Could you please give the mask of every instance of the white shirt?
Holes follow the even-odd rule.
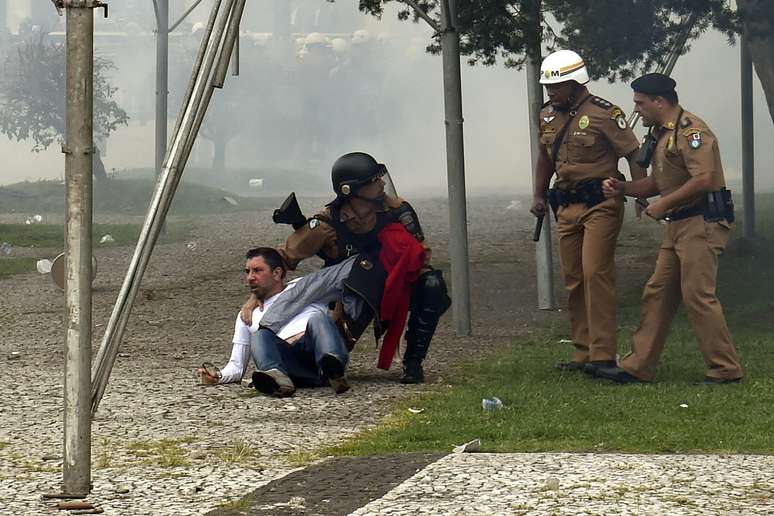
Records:
[[[266,310],[284,293],[295,287],[296,279],[287,285],[281,292],[265,300],[262,308],[255,308],[252,314],[252,322],[249,327],[242,319],[238,313],[236,317],[234,335],[232,340],[233,344],[230,360],[221,370],[222,376],[218,383],[231,383],[240,381],[244,375],[249,364],[251,353],[251,337],[258,331],[261,319]],[[286,340],[304,333],[309,319],[314,314],[319,312],[327,313],[327,306],[315,303],[310,305],[281,328],[277,335],[281,339]]]

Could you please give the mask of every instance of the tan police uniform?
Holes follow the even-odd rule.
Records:
[[[347,258],[342,256],[337,240],[337,234],[335,228],[327,222],[331,217],[331,209],[327,207],[311,218],[309,222],[290,235],[284,247],[278,250],[289,269],[294,270],[301,261],[320,253],[335,262]],[[363,216],[358,215],[349,202],[344,202],[341,207],[339,215],[340,222],[344,223],[351,232],[361,234],[371,231],[376,225],[378,215],[398,208],[405,202],[402,198],[385,195],[382,206],[369,212]],[[426,253],[426,263],[430,262],[431,250],[423,240]]]
[[[727,244],[731,226],[728,221],[706,222],[702,214],[668,222],[659,251],[655,270],[645,287],[642,299],[640,323],[632,339],[632,348],[619,365],[630,374],[645,382],[653,379],[659,358],[664,346],[671,321],[682,299],[700,346],[707,368],[706,377],[731,380],[743,377],[743,372],[716,293],[716,285],[718,258]],[[657,130],[657,144],[654,152],[652,174],[662,195],[675,191],[692,177],[704,174],[712,175],[712,191],[725,187],[724,176],[717,139],[705,123],[693,114],[682,110],[680,115]],[[683,205],[669,211],[674,214],[701,204],[706,194],[700,194]]]
[[[568,305],[570,315],[572,339],[575,349],[572,361],[579,363],[616,360],[616,326],[615,311],[616,303],[614,250],[623,219],[623,201],[619,199],[608,199],[590,208],[585,203],[575,203],[558,209],[557,216],[560,254],[565,285],[569,294]],[[639,142],[627,124],[622,110],[601,98],[588,95],[578,100],[569,111],[558,111],[548,104],[542,109],[540,116],[540,140],[549,157],[553,156],[554,143],[564,127],[568,123],[556,156],[555,167],[557,177],[554,183],[556,189],[571,190],[584,180],[621,177],[618,167],[618,160],[639,148]]]

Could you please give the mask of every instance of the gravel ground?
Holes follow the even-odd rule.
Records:
[[[549,514],[586,515],[637,514],[648,515],[717,515],[722,514],[769,515],[774,513],[774,456],[573,454],[452,454],[428,466],[380,498],[351,513],[355,516],[413,514],[486,515],[526,515]]]
[[[245,249],[257,245],[275,245],[283,241],[287,229],[270,224],[270,210],[196,218],[190,240],[157,247],[147,270],[110,383],[93,426],[93,490],[88,499],[110,514],[200,514],[294,470],[297,458],[321,446],[336,443],[365,428],[380,423],[394,401],[424,388],[397,384],[398,366],[387,372],[375,370],[376,350],[369,340],[360,343],[352,357],[350,372],[353,390],[337,397],[328,389],[302,390],[292,399],[281,400],[255,396],[252,390],[239,385],[211,388],[197,385],[193,371],[204,359],[224,363],[228,357],[235,314],[246,294],[240,275]],[[8,379],[1,386],[3,426],[0,430],[0,500],[3,510],[18,514],[57,512],[39,497],[59,488],[62,458],[63,296],[46,277],[33,273],[0,280],[0,358]],[[450,314],[443,318],[428,360],[428,381],[442,384],[456,362],[485,353],[526,332],[535,320],[562,320],[563,314],[534,311],[534,248],[531,244],[532,219],[524,216],[526,201],[520,209],[506,209],[511,199],[471,199],[468,209],[474,324],[474,338],[453,338]],[[96,249],[100,272],[94,284],[94,343],[98,344],[131,256],[131,248]],[[444,200],[414,201],[434,251],[434,263],[448,264],[448,212]],[[97,216],[99,222],[133,222],[141,219],[121,216]],[[309,212],[323,200],[302,199],[302,204]],[[0,221],[17,221],[20,215],[3,215]],[[309,262],[301,272],[313,270],[318,264]]]

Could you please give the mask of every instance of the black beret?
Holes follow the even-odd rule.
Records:
[[[632,89],[636,92],[652,95],[660,95],[674,91],[676,84],[676,82],[670,77],[660,73],[648,73],[634,80],[631,85]]]

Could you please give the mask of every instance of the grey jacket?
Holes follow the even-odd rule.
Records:
[[[365,301],[344,287],[344,282],[349,276],[357,256],[353,256],[336,265],[330,266],[306,275],[291,283],[294,287],[287,291],[275,301],[262,317],[260,323],[260,328],[266,328],[276,333],[295,316],[312,303],[326,304],[337,301],[341,301],[344,312],[350,319],[357,319],[367,307]]]

